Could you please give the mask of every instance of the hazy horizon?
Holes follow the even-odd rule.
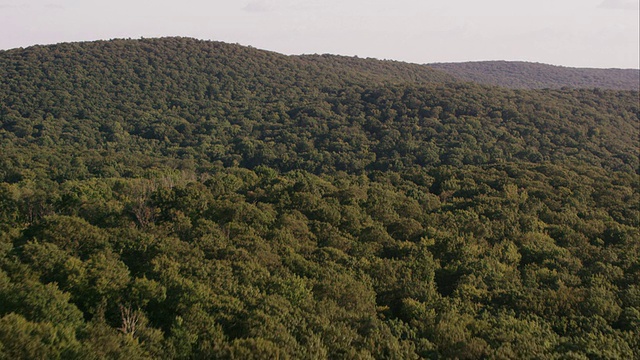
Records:
[[[639,0],[543,0],[514,3],[504,0],[492,0],[481,3],[465,0],[444,2],[401,0],[391,3],[378,0],[363,1],[313,0],[250,0],[233,2],[193,0],[173,1],[133,1],[113,0],[107,3],[89,3],[78,0],[30,0],[28,4],[20,0],[0,0],[0,49],[4,49],[71,42],[127,38],[180,36],[239,44],[289,55],[314,54],[329,54],[393,60],[419,64],[488,61],[519,61],[580,68],[597,68],[640,69]]]
[[[64,42],[35,44],[6,49],[0,49],[0,51],[8,51],[16,49],[38,46],[51,46],[60,44],[104,41],[119,40],[131,40],[152,39],[178,37],[192,38],[204,41],[221,42],[229,44],[235,44],[254,48],[259,50],[273,52],[288,56],[324,55],[355,57],[366,59],[369,58],[384,61],[394,61],[413,64],[422,65],[453,64],[475,63],[494,62],[501,62],[522,63],[537,64],[560,67],[573,68],[579,69],[582,68],[586,69],[619,70],[636,70],[640,71],[640,68],[613,68],[581,66],[568,66],[561,64],[553,64],[526,60],[494,59],[467,60],[457,61],[442,61],[426,63],[416,63],[400,59],[371,57],[356,55],[335,54],[327,53],[315,53],[285,54],[274,50],[262,48],[248,44],[244,44],[213,39],[206,39],[177,35],[166,35],[168,36],[149,37],[127,38],[93,39],[95,40],[62,41]]]

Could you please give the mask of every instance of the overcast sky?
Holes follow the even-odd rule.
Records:
[[[479,60],[521,60],[580,67],[621,68],[639,68],[639,0],[351,0],[105,0],[0,0],[0,50],[37,44],[104,39],[173,36],[185,36],[243,44],[287,54],[326,53],[399,60],[417,63],[448,62]]]

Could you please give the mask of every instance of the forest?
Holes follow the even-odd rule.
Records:
[[[640,359],[640,92],[602,87],[576,88],[516,89],[465,82],[438,69],[406,63],[325,55],[289,56],[238,45],[179,37],[70,43],[0,51],[0,359]]]
[[[432,69],[441,70],[460,80],[474,82],[487,85],[494,85],[517,89],[536,89],[569,87],[574,88],[602,88],[624,90],[640,90],[640,69],[606,69],[584,68],[573,68],[528,62],[508,61],[479,61],[477,62],[453,63],[440,63],[428,64]]]

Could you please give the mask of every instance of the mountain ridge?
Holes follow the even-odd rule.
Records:
[[[475,61],[456,63],[438,63],[426,64],[432,68],[444,71],[462,81],[469,81],[512,88],[559,88],[564,87],[587,88],[602,88],[626,90],[638,90],[640,86],[640,69],[619,69],[581,68],[552,65],[542,63],[521,61],[499,61]]]
[[[187,37],[161,37],[159,38],[143,38],[138,41],[147,41],[167,39],[186,39],[196,42],[239,47],[248,51],[261,52],[275,56],[303,60],[327,68],[333,65],[350,66],[357,69],[369,80],[374,79],[378,81],[447,82],[475,82],[483,85],[500,86],[515,89],[535,89],[568,87],[575,88],[597,88],[619,90],[640,90],[640,69],[596,68],[573,67],[525,61],[494,60],[490,61],[442,62],[420,64],[397,60],[384,60],[375,58],[326,54],[312,54],[286,55],[273,51],[243,45],[211,40],[203,40]],[[137,41],[130,39],[112,39],[80,42],[65,42],[56,44],[38,45],[14,49],[0,50],[1,54],[41,47],[62,46],[73,44],[77,45],[118,41]],[[395,72],[395,79],[385,79],[375,72]]]

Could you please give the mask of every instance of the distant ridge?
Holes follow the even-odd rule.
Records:
[[[293,55],[292,58],[300,59],[306,62],[315,64],[319,68],[330,72],[343,78],[352,78],[354,74],[373,80],[382,81],[389,83],[450,83],[459,82],[460,80],[444,71],[417,64],[391,60],[381,60],[373,58],[362,58],[328,54],[318,55]]]
[[[181,43],[189,52],[199,49],[192,55],[199,57],[204,55],[214,59],[231,57],[238,60],[236,63],[231,62],[226,66],[242,71],[247,63],[251,63],[265,73],[290,86],[296,84],[295,78],[315,78],[320,84],[334,82],[345,84],[394,84],[411,83],[415,84],[473,82],[482,85],[498,86],[512,89],[579,88],[595,88],[615,90],[640,90],[640,69],[607,69],[575,68],[528,62],[512,61],[481,61],[475,62],[416,64],[392,60],[384,60],[327,54],[284,55],[276,52],[235,44],[181,37],[166,37],[135,40],[115,39],[107,41],[64,43],[52,45],[41,45],[0,51],[0,56],[10,58],[23,54],[45,52],[53,49],[57,52],[80,51],[90,54],[99,48],[112,48],[112,50],[127,48],[136,52],[149,46],[163,48],[171,52],[175,50],[169,43]],[[202,72],[214,70],[201,68]]]
[[[444,71],[460,80],[475,82],[480,84],[500,86],[510,88],[533,89],[571,87],[572,88],[596,88],[622,90],[638,90],[640,86],[640,69],[607,69],[575,68],[527,62],[511,61],[481,61],[479,62],[449,63],[440,63],[428,64],[431,68]]]

